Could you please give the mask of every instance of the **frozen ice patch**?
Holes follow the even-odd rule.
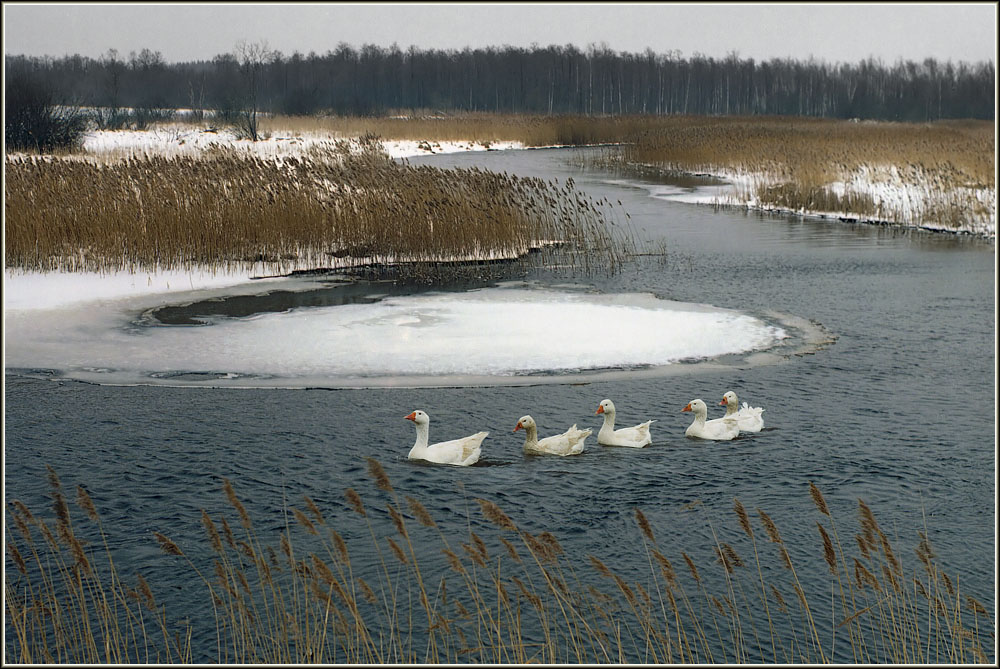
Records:
[[[525,287],[496,287],[464,292],[439,292],[391,297],[372,303],[300,308],[239,318],[211,317],[207,326],[136,326],[137,301],[104,302],[101,309],[69,308],[8,313],[7,367],[54,369],[70,377],[108,383],[171,383],[270,386],[345,386],[509,383],[528,378],[573,376],[590,372],[639,370],[767,349],[786,337],[785,330],[753,316],[726,309],[661,300],[650,294],[605,294]]]

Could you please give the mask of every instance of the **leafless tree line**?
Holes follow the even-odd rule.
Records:
[[[160,53],[146,49],[125,57],[110,49],[98,60],[77,55],[60,58],[9,56],[4,60],[8,82],[16,74],[42,82],[62,100],[109,109],[216,109],[243,118],[248,134],[253,134],[257,112],[294,114],[382,114],[408,110],[470,111],[505,113],[614,115],[648,114],[777,115],[916,121],[956,118],[995,118],[995,69],[993,63],[940,62],[932,58],[888,64],[869,58],[852,64],[778,59],[759,61],[732,53],[721,59],[698,54],[685,58],[678,52],[614,52],[604,45],[518,48],[509,46],[458,50],[425,50],[365,45],[358,49],[343,43],[323,54],[282,53],[268,49],[266,43],[242,43],[209,61],[166,63]]]

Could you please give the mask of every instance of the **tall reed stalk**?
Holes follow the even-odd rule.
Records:
[[[467,537],[446,532],[419,499],[399,493],[378,461],[369,458],[369,471],[381,498],[366,504],[354,489],[346,490],[347,514],[303,496],[303,507],[287,507],[261,534],[230,480],[221,485],[233,515],[201,516],[207,546],[182,547],[160,532],[154,540],[201,584],[213,618],[178,624],[178,613],[157,602],[151,585],[137,573],[135,589],[127,586],[93,502],[81,486],[76,501],[101,541],[96,545],[83,542],[55,471],[49,471],[53,519],[45,520],[15,499],[7,509],[6,658],[19,662],[192,662],[194,637],[215,636],[211,647],[196,651],[220,663],[658,663],[989,663],[995,661],[995,622],[984,605],[959,587],[938,563],[925,531],[918,534],[917,563],[909,569],[867,505],[859,499],[855,550],[848,549],[820,490],[810,483],[810,495],[818,511],[816,544],[794,560],[773,519],[757,508],[758,523],[774,550],[763,551],[749,512],[734,499],[735,518],[745,537],[741,557],[739,534],[725,533],[708,517],[712,545],[691,548],[714,550],[716,563],[699,566],[689,552],[657,541],[654,525],[636,508],[636,550],[642,553],[650,571],[639,579],[616,572],[599,557],[573,555],[550,531],[528,532],[491,500],[476,498],[480,516],[470,517]],[[359,565],[341,531],[361,519],[377,562]],[[829,588],[800,582],[794,562],[825,562]],[[671,552],[687,566],[687,579],[666,554]]]
[[[741,191],[719,204],[753,204],[762,208],[827,213],[860,220],[946,228],[995,228],[995,132],[993,123],[972,121],[944,121],[930,124],[844,121],[780,117],[672,117],[649,121],[642,130],[624,140],[622,150],[610,152],[601,160],[605,164],[650,166],[669,171],[722,174],[742,180]]]
[[[464,261],[533,260],[546,257],[529,251],[557,244],[576,270],[616,272],[632,247],[629,230],[606,222],[615,213],[608,202],[595,202],[575,189],[572,179],[560,184],[473,169],[440,170],[392,161],[373,139],[359,153],[350,142],[297,157],[264,159],[221,148],[199,157],[142,156],[105,163],[56,158],[8,157],[6,165],[5,260],[9,268],[46,271],[151,271],[199,266],[223,270],[236,268],[271,273],[362,264],[381,266],[400,263],[427,271]]]

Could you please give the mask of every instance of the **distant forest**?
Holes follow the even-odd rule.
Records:
[[[777,59],[757,61],[733,54],[723,59],[697,55],[615,52],[604,46],[503,47],[457,50],[425,50],[341,45],[325,53],[283,55],[260,44],[242,45],[209,61],[166,63],[160,53],[146,49],[126,57],[110,49],[102,58],[6,56],[5,63],[7,82],[17,79],[45,86],[61,103],[113,108],[241,110],[252,104],[255,110],[293,115],[332,113],[347,115],[383,115],[416,110],[543,114],[627,115],[638,114],[781,115],[911,121],[964,118],[995,119],[995,71],[993,63],[942,63],[932,59],[884,64],[871,58],[852,64]]]

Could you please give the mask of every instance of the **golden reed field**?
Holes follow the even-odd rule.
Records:
[[[631,243],[612,239],[604,222],[621,214],[557,185],[469,171],[413,169],[378,155],[377,138],[478,142],[517,141],[527,146],[610,145],[596,161],[605,166],[641,166],[664,170],[736,176],[736,194],[725,203],[799,212],[829,212],[853,219],[950,229],[995,230],[994,126],[987,122],[959,121],[913,124],[774,117],[576,117],[500,116],[483,114],[436,118],[277,117],[262,120],[261,132],[344,138],[339,149],[312,149],[295,158],[275,161],[218,146],[198,156],[159,156],[151,152],[110,158],[67,153],[48,157],[6,156],[6,265],[25,270],[99,270],[168,268],[196,264],[219,267],[265,262],[273,271],[328,266],[330,257],[363,249],[374,262],[510,257],[546,241],[576,241],[576,262],[616,268]],[[365,158],[348,149],[346,138],[367,137]]]
[[[598,267],[614,271],[631,243],[605,224],[615,213],[609,203],[593,202],[570,182],[560,185],[477,170],[445,170],[405,165],[392,160],[370,141],[358,152],[346,141],[333,148],[313,149],[300,156],[277,160],[217,147],[195,157],[143,155],[95,161],[63,157],[8,156],[6,164],[6,265],[16,269],[50,271],[145,271],[196,265],[224,269],[260,265],[274,272],[337,266],[340,259],[353,258],[377,265],[409,260],[427,263],[518,258],[539,247],[559,241],[577,268]]]

